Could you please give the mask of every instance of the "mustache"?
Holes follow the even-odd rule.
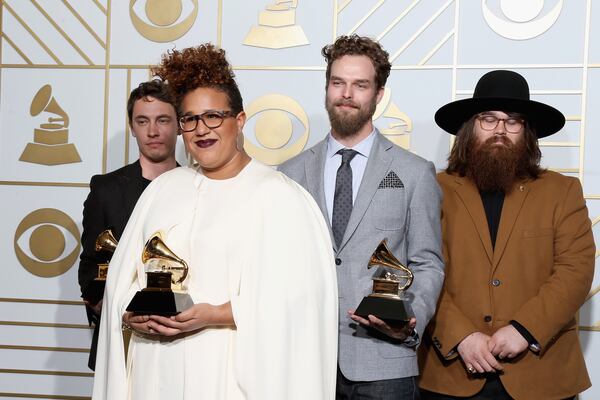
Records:
[[[512,141],[507,138],[506,135],[495,135],[485,140],[481,145],[481,147],[491,146],[493,144],[499,142],[512,149],[513,145]]]
[[[343,100],[338,100],[334,102],[334,105],[337,106],[349,106],[355,108],[360,108],[359,105],[350,100],[345,100],[341,99]]]

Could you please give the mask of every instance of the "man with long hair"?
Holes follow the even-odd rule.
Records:
[[[442,231],[446,269],[446,278],[436,313],[428,328],[428,334],[420,350],[422,395],[424,399],[570,399],[590,385],[576,330],[576,313],[588,294],[593,278],[595,247],[580,180],[540,168],[541,154],[537,139],[556,133],[565,125],[565,118],[557,109],[529,99],[529,85],[521,75],[510,71],[493,71],[484,75],[477,84],[473,97],[444,105],[434,116],[438,125],[456,137],[446,170],[437,176],[444,195],[442,206]]]

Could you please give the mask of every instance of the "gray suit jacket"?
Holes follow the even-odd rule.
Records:
[[[353,381],[369,381],[391,379],[419,375],[415,349],[406,346],[376,331],[359,326],[348,317],[347,311],[356,308],[365,296],[371,293],[374,270],[368,270],[367,265],[371,255],[381,240],[387,238],[388,246],[393,254],[413,271],[415,279],[407,294],[412,298],[412,307],[417,319],[417,331],[420,338],[434,312],[444,277],[441,244],[440,214],[441,192],[437,183],[433,164],[393,144],[377,132],[364,174],[343,240],[339,248],[334,248],[336,258],[339,293],[339,366],[345,377]],[[324,168],[327,145],[327,139],[281,165],[279,169],[310,192],[321,209],[331,230],[326,207],[324,191]],[[400,180],[393,177],[394,172]]]

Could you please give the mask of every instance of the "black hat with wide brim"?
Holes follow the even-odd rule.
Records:
[[[529,87],[524,77],[514,71],[496,70],[487,73],[480,78],[475,88],[472,98],[455,101],[445,105],[438,110],[435,115],[435,122],[448,133],[455,135],[464,123],[477,113],[488,111],[516,112],[524,115],[527,121],[536,133],[538,138],[549,136],[559,131],[565,125],[565,118],[563,114],[553,107],[530,99]]]

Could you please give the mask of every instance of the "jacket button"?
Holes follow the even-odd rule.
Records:
[[[337,258],[336,257],[335,262],[336,265],[340,265],[342,262],[343,261],[339,258]]]
[[[495,279],[491,282],[492,284],[492,285],[496,287],[499,286],[500,286],[501,282],[499,279]]]
[[[490,322],[492,321],[492,317],[490,315],[486,315],[485,317],[484,315],[484,321],[486,322]]]

